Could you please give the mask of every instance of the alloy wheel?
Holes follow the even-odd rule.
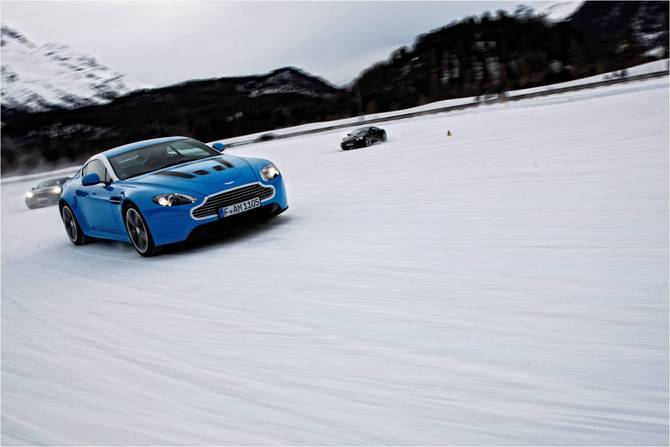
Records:
[[[141,253],[145,253],[149,245],[148,232],[142,219],[138,212],[133,208],[129,208],[126,213],[125,221],[128,234],[135,248]]]
[[[72,242],[77,242],[78,232],[77,225],[76,221],[72,212],[68,206],[64,206],[62,210],[62,219],[64,223],[66,231],[69,237]]]

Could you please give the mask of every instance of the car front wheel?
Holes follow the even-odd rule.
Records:
[[[124,220],[129,239],[134,248],[141,255],[147,257],[153,256],[159,253],[160,249],[156,246],[146,223],[140,212],[136,207],[131,205],[126,210]]]
[[[76,245],[82,245],[90,241],[90,238],[85,235],[77,221],[76,217],[71,209],[68,205],[64,205],[61,211],[61,215],[65,228],[67,234],[72,243]]]

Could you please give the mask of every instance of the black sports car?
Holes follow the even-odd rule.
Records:
[[[26,195],[25,201],[27,206],[31,209],[41,207],[58,204],[62,190],[62,186],[70,177],[63,177],[61,178],[50,179],[43,181],[31,189]]]
[[[355,148],[366,147],[377,142],[381,142],[386,141],[387,138],[385,130],[375,127],[366,127],[364,128],[357,129],[350,133],[342,140],[341,147],[343,150],[347,150]]]

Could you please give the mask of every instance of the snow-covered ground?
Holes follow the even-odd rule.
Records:
[[[386,123],[390,141],[365,149],[342,153],[337,147],[344,130],[247,146],[230,152],[272,158],[285,174],[291,209],[268,223],[183,250],[144,260],[125,244],[101,242],[77,248],[69,243],[54,207],[29,212],[22,200],[30,181],[2,184],[2,443],[7,444],[552,444],[665,444],[668,437],[668,79],[664,78]]]

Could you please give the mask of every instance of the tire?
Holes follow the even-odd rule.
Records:
[[[84,234],[77,220],[76,216],[69,206],[70,205],[64,205],[61,210],[61,217],[65,227],[66,233],[73,244],[78,246],[83,245],[91,241],[89,237]]]
[[[371,141],[369,137],[366,137],[365,140],[365,146],[367,147],[371,145]]]
[[[155,244],[149,229],[141,213],[137,207],[133,205],[131,205],[126,208],[124,215],[124,222],[127,232],[129,240],[134,249],[142,256],[149,257],[159,254],[160,250]]]
[[[384,142],[387,140],[387,136],[385,131],[382,131],[381,137],[381,141]]]

